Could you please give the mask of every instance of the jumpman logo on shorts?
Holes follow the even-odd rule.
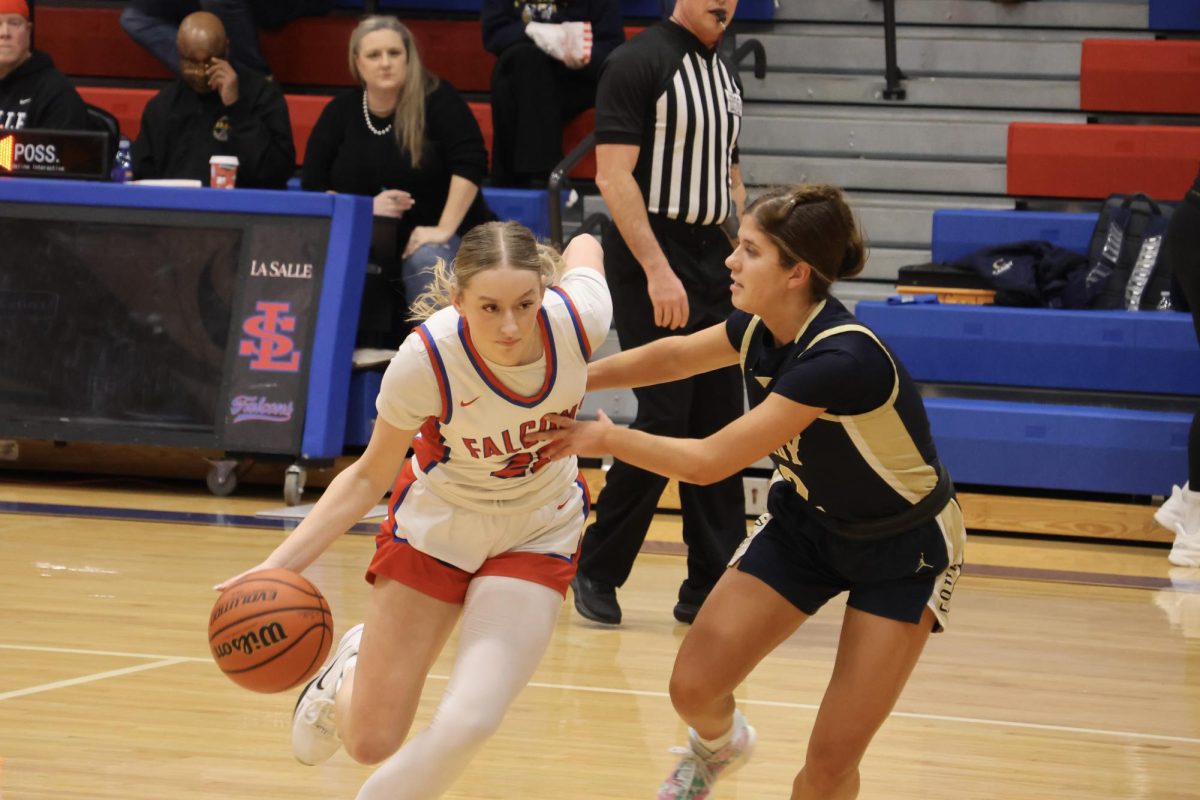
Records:
[[[928,564],[924,559],[924,555],[922,551],[919,557],[919,563],[915,571],[917,574],[924,568],[928,568],[932,569],[933,565]]]

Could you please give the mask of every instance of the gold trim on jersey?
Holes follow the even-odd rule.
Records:
[[[901,497],[914,505],[933,491],[938,481],[937,469],[927,463],[895,408],[900,386],[899,370],[889,351],[869,328],[857,324],[845,324],[820,332],[804,348],[803,353],[823,339],[843,333],[858,332],[867,336],[878,345],[892,365],[894,377],[892,390],[887,400],[877,408],[864,413],[851,415],[821,414],[818,419],[841,425],[862,459],[879,477]],[[742,340],[740,359],[743,373],[754,331],[762,319],[754,315]],[[797,344],[825,305],[823,300],[806,319],[794,340]],[[789,470],[785,476],[803,499],[807,500],[809,492],[797,475]],[[794,456],[798,452],[801,433],[783,447]],[[764,389],[773,376],[755,376]]]

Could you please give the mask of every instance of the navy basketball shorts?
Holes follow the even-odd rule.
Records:
[[[732,558],[730,565],[763,581],[803,613],[812,616],[832,597],[848,591],[848,606],[867,613],[912,624],[919,623],[926,606],[935,614],[934,633],[947,626],[952,593],[962,567],[966,533],[957,500],[951,500],[936,518],[913,529],[883,539],[857,540],[833,533],[801,513],[794,524],[787,525],[765,513]]]

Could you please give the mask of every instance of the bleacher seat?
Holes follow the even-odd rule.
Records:
[[[172,73],[145,50],[134,43],[119,25],[120,7],[65,7],[39,4],[36,9],[36,47],[51,55],[58,69],[73,78],[88,77],[152,80],[172,79]]]
[[[1149,6],[1148,27],[1152,30],[1200,31],[1200,4],[1192,0],[1149,0]]]
[[[942,263],[954,261],[980,249],[1010,242],[1030,240],[1043,240],[1072,251],[1086,255],[1089,247],[1091,235],[1098,219],[1098,213],[1084,213],[1019,211],[999,209],[939,209],[933,212],[932,225],[931,257],[933,261]]]
[[[319,116],[332,98],[328,96],[290,94],[285,96],[287,102],[293,135],[293,140],[298,164],[302,164],[305,156],[308,140]]]
[[[1072,198],[1104,198],[1113,193],[1145,192],[1155,198],[1169,201],[1181,198],[1191,185],[1200,156],[1200,128],[1192,127],[1015,122],[1009,125],[1007,152],[1007,191],[1009,195]]]
[[[1129,401],[1129,394],[1171,396],[1200,394],[1200,355],[1189,315],[1177,313],[1081,311],[942,305],[891,305],[880,302],[859,302],[855,313],[885,340],[917,381],[937,385],[925,402],[938,452],[957,482],[964,484],[1149,495],[1165,494],[1186,470],[1190,413]],[[1010,396],[995,400],[978,387],[988,387]]]
[[[481,6],[481,0],[378,0],[378,8],[383,12],[405,11],[479,13]],[[656,18],[668,16],[673,5],[673,0],[621,0],[620,4],[622,15],[627,18]],[[775,0],[740,0],[736,15],[736,19],[760,21],[773,19],[775,10]],[[342,8],[353,9],[362,9],[366,6],[364,0],[337,0],[337,5]]]
[[[142,114],[147,103],[158,91],[151,89],[142,89],[88,86],[79,86],[78,90],[83,100],[87,103],[104,109],[115,116],[119,123],[122,135],[132,140],[136,139],[139,132]]]
[[[37,46],[50,54],[61,72],[76,78],[108,78],[128,80],[165,80],[173,77],[169,71],[128,37],[119,24],[120,7],[63,7],[46,5],[37,8]],[[265,59],[271,64],[277,81],[284,86],[349,86],[354,84],[348,70],[346,47],[357,20],[346,15],[301,18],[276,31],[263,31],[260,38]],[[406,21],[416,38],[428,68],[464,92],[489,92],[493,57],[483,49],[479,20],[412,19]]]
[[[1192,414],[1175,412],[1164,413],[1082,406],[1049,405],[935,397],[925,402],[939,456],[957,484],[1146,496],[1167,494],[1187,471],[1186,442]]]
[[[1083,44],[1080,75],[1080,109],[1092,111],[1112,111],[1145,113],[1200,114],[1200,41],[1087,39]]]

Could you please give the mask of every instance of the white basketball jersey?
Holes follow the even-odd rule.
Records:
[[[592,269],[571,269],[559,285],[547,290],[537,319],[543,346],[543,357],[532,364],[508,368],[486,360],[474,346],[466,320],[451,307],[440,310],[410,334],[386,371],[376,407],[384,420],[401,429],[420,429],[413,443],[413,467],[419,483],[449,502],[473,510],[496,513],[514,513],[543,507],[577,479],[578,467],[574,457],[553,462],[538,457],[537,450],[544,444],[528,439],[530,433],[550,428],[543,418],[549,414],[576,416],[586,389],[587,364],[595,344],[603,340],[611,321],[611,302],[603,276]]]

